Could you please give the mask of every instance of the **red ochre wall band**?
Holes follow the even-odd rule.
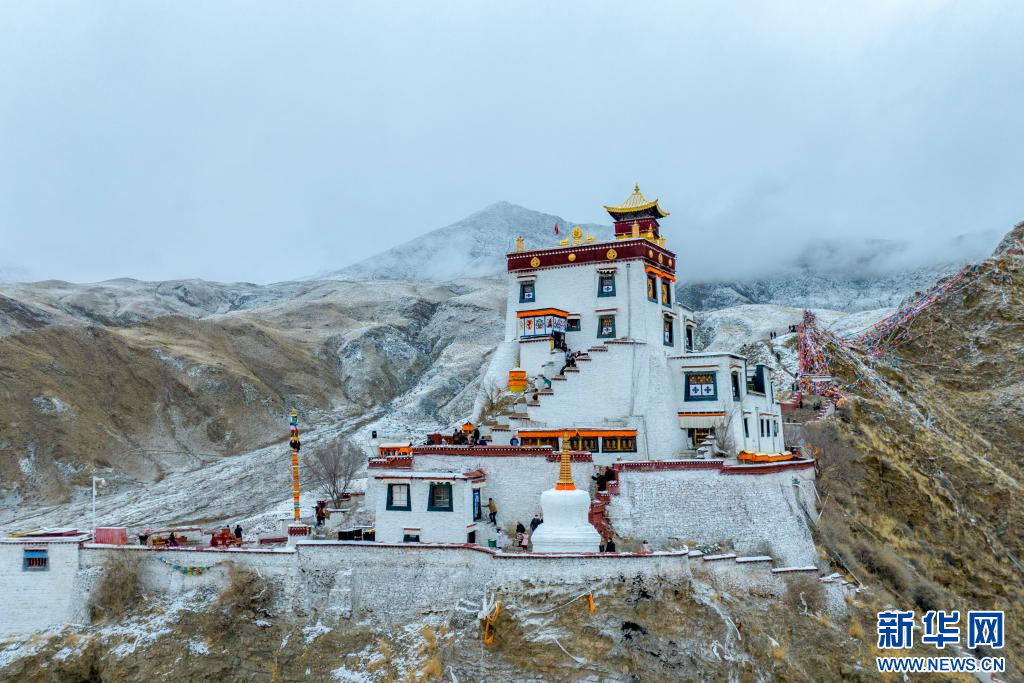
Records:
[[[514,252],[506,255],[508,272],[570,266],[594,263],[612,263],[625,260],[642,260],[649,264],[666,272],[675,274],[675,254],[647,240],[639,239],[597,244],[570,246],[554,249]],[[574,255],[575,259],[570,259],[569,255]]]

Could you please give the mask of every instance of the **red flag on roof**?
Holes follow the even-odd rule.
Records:
[[[558,235],[559,233],[559,228],[557,224],[557,222],[554,226],[554,234]]]

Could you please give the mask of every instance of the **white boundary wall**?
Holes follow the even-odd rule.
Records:
[[[22,597],[9,602],[0,616],[0,635],[11,637],[72,623],[88,623],[88,601],[108,561],[140,561],[142,586],[151,600],[205,586],[218,588],[226,584],[229,564],[254,571],[274,585],[274,612],[335,622],[343,618],[401,623],[424,613],[449,611],[467,600],[480,605],[485,592],[516,590],[526,580],[554,585],[579,593],[600,580],[641,577],[685,581],[689,579],[689,559],[685,553],[656,553],[652,555],[509,555],[466,546],[305,541],[292,548],[228,550],[188,549],[158,551],[136,546],[116,546],[64,544],[50,557],[60,556],[60,571],[24,572],[21,568],[21,554],[4,547],[0,567],[9,594]],[[202,575],[185,575],[167,564],[211,567]]]
[[[654,547],[669,547],[689,542],[712,544],[729,540],[739,553],[758,554],[765,550],[782,563],[793,565],[813,564],[818,558],[805,516],[815,512],[814,469],[784,469],[778,473],[742,474],[722,474],[714,470],[678,470],[619,473],[619,494],[611,497],[609,516],[617,535],[649,540]]]

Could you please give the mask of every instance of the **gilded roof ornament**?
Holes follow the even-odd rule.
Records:
[[[611,213],[630,213],[643,211],[654,208],[660,218],[670,215],[665,211],[658,205],[658,198],[651,201],[647,200],[640,190],[638,184],[636,184],[633,191],[620,206],[615,206],[605,205],[604,208]]]

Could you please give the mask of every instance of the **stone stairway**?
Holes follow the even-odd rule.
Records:
[[[607,492],[598,492],[592,500],[588,516],[588,520],[597,530],[603,538],[613,534],[614,530],[607,514],[607,509],[611,499],[611,495]]]
[[[530,421],[529,408],[540,406],[545,397],[552,397],[556,395],[554,388],[546,388],[538,390],[529,389],[524,392],[525,402],[517,405],[526,407],[526,411],[518,410],[513,407],[495,415],[493,419],[484,425],[489,432],[505,432],[530,427]],[[580,367],[565,368],[565,373],[549,377],[553,382],[565,382],[568,378],[580,373]],[[589,353],[583,353],[576,359],[578,363],[590,363],[592,359]],[[608,351],[605,346],[601,345],[597,347],[591,347],[590,351]],[[559,357],[555,362],[560,363],[565,361]]]
[[[550,377],[553,382],[566,382],[571,376],[578,375],[581,371],[579,364],[575,367],[566,367],[561,374],[557,374]],[[537,400],[529,399],[526,404],[529,407],[540,407],[542,401],[544,397],[549,397],[557,395],[553,388],[549,389],[544,389],[536,392]],[[590,348],[575,359],[578,364],[593,362],[590,352],[607,352],[607,347],[603,345],[599,345]],[[565,361],[560,357],[554,364],[559,364]],[[532,397],[534,392],[527,391],[527,395]]]
[[[797,391],[795,392],[791,392],[781,400],[779,402],[780,408],[783,410],[792,410],[797,408],[800,406],[802,399],[802,392]]]

